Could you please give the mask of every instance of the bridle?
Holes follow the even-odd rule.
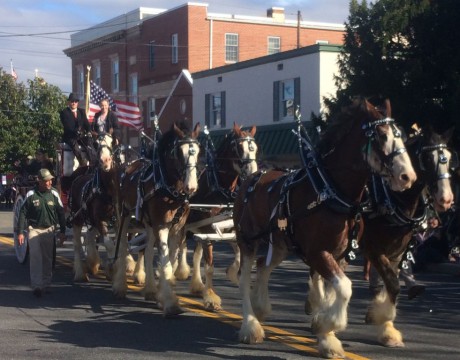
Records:
[[[435,187],[438,180],[450,179],[452,176],[449,170],[446,172],[440,172],[440,165],[442,164],[446,165],[450,162],[448,156],[446,156],[445,151],[449,152],[451,156],[450,163],[450,167],[454,167],[458,166],[458,160],[455,152],[451,151],[445,143],[439,143],[441,144],[422,146],[420,149],[418,154],[419,164],[421,170],[426,173],[427,169],[426,165],[424,164],[423,157],[425,153],[436,152],[438,156],[438,160],[436,164],[436,168],[435,170],[436,176],[430,180],[429,187]],[[449,166],[446,167],[449,169]]]
[[[251,163],[256,161],[256,158],[252,159],[249,157],[244,157],[244,152],[240,149],[243,147],[242,144],[247,143],[247,147],[250,152],[256,152],[256,143],[254,137],[250,136],[251,135],[247,135],[243,137],[238,137],[234,136],[232,141],[230,143],[234,152],[237,156],[236,160],[240,169],[245,169],[243,168]]]
[[[191,157],[197,155],[197,152],[195,146],[199,147],[199,142],[195,139],[188,137],[175,141],[173,147],[171,151],[173,159],[178,162],[182,163],[182,166],[178,169],[182,179],[184,177],[187,170],[191,171],[192,168],[197,168],[198,162],[196,160],[195,164],[191,164],[190,161]],[[188,156],[185,161],[181,162],[178,155],[178,149],[187,144],[189,147],[187,152]]]
[[[392,128],[393,134],[395,138],[402,138],[402,133],[397,126],[393,118],[386,117],[381,119],[366,123],[361,127],[365,131],[365,135],[368,139],[368,143],[366,147],[365,154],[366,161],[371,152],[373,143],[378,142],[379,136],[378,131],[376,130],[378,126],[388,125]],[[387,170],[386,176],[392,176],[391,171],[393,164],[394,158],[403,154],[408,151],[405,146],[400,147],[396,147],[395,141],[393,143],[393,148],[391,152],[387,155],[383,153],[382,149],[378,145],[374,150],[379,154],[379,158],[383,166],[381,167]]]

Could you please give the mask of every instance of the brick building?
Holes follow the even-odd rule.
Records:
[[[113,98],[137,103],[141,109],[147,131],[150,127],[150,119],[154,113],[159,115],[160,126],[164,131],[174,121],[186,119],[192,122],[192,81],[189,74],[318,43],[323,44],[343,44],[344,25],[302,21],[296,19],[287,19],[282,8],[271,7],[264,17],[212,13],[208,12],[208,5],[203,3],[187,3],[168,10],[142,7],[75,34],[71,36],[71,47],[63,51],[72,61],[72,75],[73,91],[83,97],[85,92],[85,75],[87,66],[91,66],[91,79],[108,92]],[[137,146],[137,132],[131,130],[124,133],[125,141],[133,146]]]

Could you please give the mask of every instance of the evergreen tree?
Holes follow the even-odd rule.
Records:
[[[337,92],[335,98],[325,99],[330,112],[335,112],[352,97],[358,95],[387,97],[391,100],[394,117],[407,128],[416,121],[422,126],[429,123],[442,130],[460,120],[456,113],[460,107],[460,49],[455,45],[459,33],[456,23],[460,15],[460,7],[457,0],[382,0],[369,4],[365,1],[351,0],[350,5],[350,14],[346,25],[343,50],[339,58],[339,73],[336,78]]]

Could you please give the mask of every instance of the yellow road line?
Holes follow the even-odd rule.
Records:
[[[314,356],[318,356],[318,349],[306,345],[308,344],[315,345],[317,340],[304,336],[300,336],[273,326],[265,325],[263,327],[266,333],[266,339],[283,344],[294,349],[308,353]],[[238,315],[222,310],[218,312],[210,312],[205,309],[202,303],[191,299],[179,296],[179,301],[183,307],[190,311],[206,317],[216,319],[219,321],[233,326],[239,328],[241,324],[242,317]],[[347,358],[354,360],[369,360],[369,359],[353,353],[345,352]],[[134,284],[132,280],[128,280],[128,288],[133,291],[141,291],[142,287]],[[59,255],[58,260],[65,265],[72,267],[72,261]],[[13,246],[13,240],[11,239],[0,236],[0,242],[7,245]],[[105,276],[101,274],[96,277],[101,279],[105,279]]]

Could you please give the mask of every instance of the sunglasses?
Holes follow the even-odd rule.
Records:
[[[73,100],[69,102],[73,103],[77,103],[80,101],[76,100]]]

